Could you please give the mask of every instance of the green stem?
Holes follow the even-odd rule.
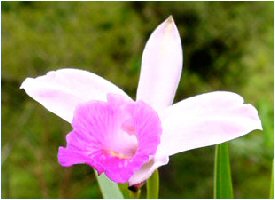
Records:
[[[271,178],[270,191],[269,198],[272,199],[274,199],[274,161],[273,159],[272,168]]]
[[[227,198],[228,199],[233,198],[233,190],[231,177],[230,164],[228,148],[228,143],[222,143],[224,144],[216,145],[215,149],[215,153],[214,174],[214,198],[219,199],[223,198]]]
[[[147,199],[158,199],[159,191],[159,179],[158,170],[156,170],[153,174],[147,181],[146,185],[147,191]]]
[[[139,190],[136,192],[129,191],[129,195],[130,199],[139,199],[140,198],[141,190]]]
[[[128,184],[118,184],[118,186],[125,199],[129,199],[130,197],[130,191],[128,189]]]

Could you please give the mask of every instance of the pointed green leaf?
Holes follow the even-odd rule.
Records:
[[[98,176],[96,172],[95,171],[95,175],[97,179],[98,183],[104,199],[123,199],[123,196],[119,189],[118,185],[109,180],[104,174]]]
[[[222,143],[224,144],[216,145],[215,150],[215,156],[214,177],[214,198],[218,199],[225,198],[230,199],[228,198],[233,198],[233,192],[231,176],[230,165],[229,155],[228,148],[228,143]]]
[[[147,199],[158,199],[159,189],[159,179],[158,170],[156,170],[153,174],[147,181],[146,185],[147,191]]]

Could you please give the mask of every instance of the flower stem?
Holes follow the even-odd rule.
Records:
[[[274,199],[274,161],[273,159],[272,168],[271,178],[270,191],[269,198],[272,199]]]
[[[158,199],[159,191],[159,179],[158,170],[155,170],[155,172],[153,174],[148,180],[146,184],[147,194],[147,199]]]
[[[141,190],[139,190],[136,192],[129,191],[129,198],[132,199],[139,199],[140,197]]]

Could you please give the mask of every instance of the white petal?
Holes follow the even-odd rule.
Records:
[[[50,111],[67,121],[70,122],[72,121],[73,115],[75,108],[78,104],[86,102],[92,100],[96,100],[107,101],[107,94],[110,93],[115,94],[119,94],[127,97],[124,91],[120,89],[112,83],[93,73],[77,69],[67,68],[49,72],[45,75],[34,78],[28,78],[24,81],[20,87],[20,89],[25,89],[26,93],[45,107]]]
[[[180,35],[174,22],[172,16],[170,16],[161,24],[157,27],[155,31],[151,34],[150,38],[146,44],[142,57],[142,65],[139,83],[137,91],[137,99],[142,100],[150,105],[157,110],[164,108],[173,103],[173,99],[180,80],[181,73],[182,67],[182,52]]]
[[[243,104],[243,98],[234,93],[228,92],[217,91],[189,98],[171,106],[165,111],[161,117],[163,128],[163,132],[160,145],[159,146],[157,154],[162,155],[170,155],[192,149],[215,144],[219,144],[233,139],[246,134],[256,129],[262,129],[261,122],[259,118],[257,110],[251,104]]]

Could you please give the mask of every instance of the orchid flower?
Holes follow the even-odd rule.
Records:
[[[67,146],[58,148],[58,161],[64,167],[69,167],[76,164],[86,164],[96,169],[99,174],[104,173],[108,178],[117,183],[128,183],[132,185],[138,184],[148,179],[157,168],[167,164],[171,155],[197,148],[222,143],[247,134],[253,130],[262,128],[257,110],[251,104],[244,104],[242,97],[235,93],[224,91],[216,91],[185,99],[173,105],[173,99],[180,80],[183,59],[180,35],[171,15],[153,31],[145,47],[142,56],[142,67],[135,101],[122,90],[112,83],[93,73],[77,69],[67,68],[49,72],[45,75],[34,78],[27,78],[22,84],[20,88],[25,90],[27,94],[46,108],[71,124],[73,129],[66,137]]]

